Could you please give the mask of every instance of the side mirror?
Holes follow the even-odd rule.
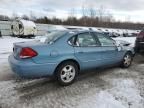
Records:
[[[121,45],[119,41],[115,41],[115,46],[116,46],[118,51],[121,51],[122,49]]]
[[[115,41],[115,46],[118,47],[120,46],[120,42],[119,41]]]

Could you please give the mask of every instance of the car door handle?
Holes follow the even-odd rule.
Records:
[[[85,53],[83,51],[79,51],[78,53]]]

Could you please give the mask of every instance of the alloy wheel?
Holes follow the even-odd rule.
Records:
[[[68,83],[72,81],[75,77],[76,73],[76,71],[74,67],[75,66],[69,65],[65,65],[67,66],[63,67],[60,73],[61,80],[66,83]]]

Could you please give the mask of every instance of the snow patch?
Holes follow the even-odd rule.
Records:
[[[119,101],[115,100],[115,99],[112,95],[105,91],[100,91],[100,93],[96,94],[92,94],[92,95],[87,97],[87,98],[82,100],[81,102],[80,100],[80,103],[77,108],[125,108]]]
[[[143,108],[142,104],[141,103],[143,99],[140,95],[140,91],[138,90],[134,81],[130,79],[123,79],[119,78],[121,79],[114,79],[110,82],[114,85],[112,86],[116,86],[112,89],[108,91],[113,94],[113,95],[117,100],[122,102],[125,106],[132,108]]]

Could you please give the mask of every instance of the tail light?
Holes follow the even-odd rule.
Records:
[[[143,38],[144,36],[144,31],[141,31],[138,35],[137,37],[139,38]]]
[[[22,48],[21,52],[20,53],[20,58],[25,59],[26,58],[30,58],[34,57],[38,55],[36,51],[35,51],[31,48]]]

